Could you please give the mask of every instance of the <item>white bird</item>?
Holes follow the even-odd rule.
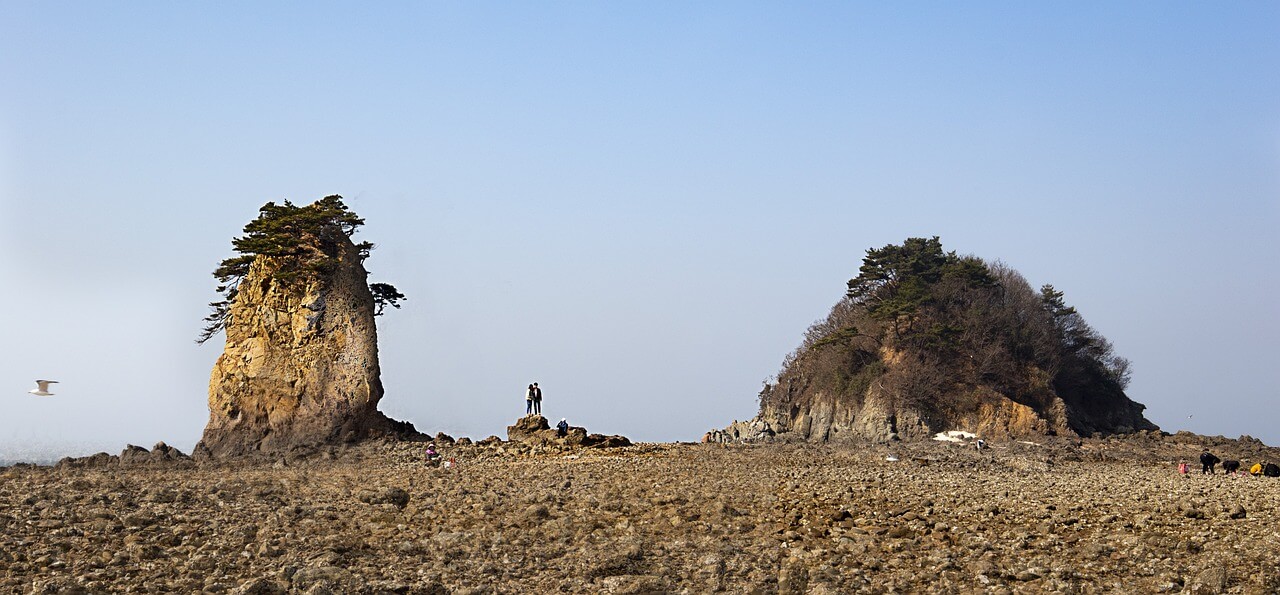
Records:
[[[37,388],[27,391],[31,394],[38,396],[51,396],[55,393],[48,392],[49,388],[49,384],[57,383],[59,381],[45,380],[36,380]]]

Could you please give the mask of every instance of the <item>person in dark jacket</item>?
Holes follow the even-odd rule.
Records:
[[[1202,474],[1215,474],[1214,466],[1221,460],[1206,449],[1200,454],[1200,461],[1202,464]]]
[[[1224,473],[1229,474],[1234,474],[1239,470],[1240,466],[1240,461],[1236,460],[1225,460],[1222,462]]]

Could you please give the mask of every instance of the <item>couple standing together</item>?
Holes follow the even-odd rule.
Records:
[[[527,410],[526,415],[536,414],[541,415],[542,393],[536,382],[529,385],[527,389],[526,396]]]

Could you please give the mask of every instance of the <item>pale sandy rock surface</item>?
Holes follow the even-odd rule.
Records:
[[[8,468],[0,471],[0,592],[279,593],[1104,593],[1273,593],[1280,589],[1280,479],[1176,474],[1173,463],[1200,452],[1198,442],[1166,440],[1056,442],[1034,445],[1006,441],[983,453],[946,444],[828,447],[776,445],[640,445],[616,449],[581,449],[508,443],[441,447],[452,468],[426,468],[421,443],[370,443],[312,458],[252,465],[114,466],[99,468]],[[1222,458],[1242,456],[1219,448]]]

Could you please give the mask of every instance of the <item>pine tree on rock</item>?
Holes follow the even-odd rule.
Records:
[[[363,263],[374,246],[367,242],[354,243],[351,237],[364,222],[344,205],[340,196],[328,196],[308,206],[267,203],[232,244],[238,254],[221,262],[214,273],[223,299],[212,303],[200,343],[223,331],[227,342],[212,371],[209,392],[210,419],[195,452],[197,456],[227,457],[263,452],[278,452],[365,439],[373,436],[414,432],[410,424],[391,420],[376,409],[383,395],[378,358],[375,317],[387,304],[397,308],[404,296],[387,283],[369,285]]]

